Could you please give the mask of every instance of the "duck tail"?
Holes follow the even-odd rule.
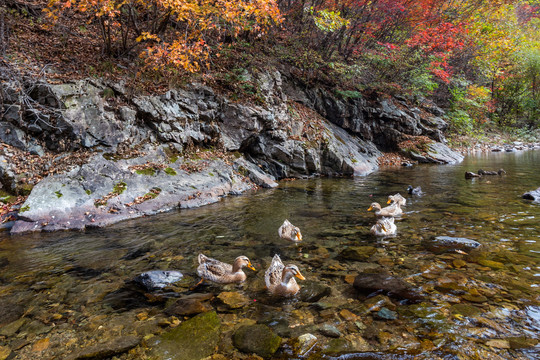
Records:
[[[199,254],[198,256],[198,260],[199,264],[201,264],[207,261],[208,257],[202,254]]]

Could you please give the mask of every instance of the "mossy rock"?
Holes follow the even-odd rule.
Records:
[[[212,311],[200,314],[182,323],[176,328],[158,337],[149,340],[148,346],[152,348],[150,352],[150,358],[178,360],[198,360],[210,356],[214,351],[219,342],[221,323],[215,311]]]
[[[234,346],[243,352],[248,353],[254,353],[264,358],[270,358],[278,349],[281,344],[281,338],[272,331],[268,326],[260,324],[243,326],[236,331],[233,337],[233,342]]]
[[[502,263],[495,261],[484,259],[480,259],[479,261],[478,259],[478,264],[496,270],[504,269],[505,267],[506,266]]]
[[[463,304],[455,304],[450,307],[450,311],[454,314],[458,314],[469,317],[473,317],[481,314],[482,310],[477,307],[471,305]]]

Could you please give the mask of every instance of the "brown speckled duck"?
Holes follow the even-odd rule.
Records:
[[[374,210],[376,216],[379,216],[392,217],[401,215],[403,212],[399,204],[398,203],[394,203],[384,208],[381,208],[381,204],[375,202],[371,204],[371,206],[366,210],[370,211]]]
[[[302,241],[302,235],[299,228],[290,223],[287,219],[283,223],[278,230],[278,235],[279,233],[280,238],[295,242],[299,242]]]
[[[405,206],[406,204],[406,199],[400,194],[398,193],[394,195],[389,195],[388,198],[387,204],[393,203],[397,203],[401,206]]]
[[[246,267],[255,270],[250,261],[246,256],[241,256],[237,257],[232,265],[210,258],[202,254],[199,254],[198,259],[199,265],[197,269],[198,275],[204,280],[209,280],[213,282],[224,284],[231,283],[240,283],[246,280],[246,275],[241,268]]]
[[[397,228],[394,222],[394,218],[392,217],[384,217],[376,221],[378,222],[374,225],[373,225],[370,231],[375,235],[378,236],[387,236],[396,234]]]
[[[265,284],[269,291],[274,295],[286,297],[295,295],[300,289],[300,287],[295,280],[294,276],[301,280],[305,280],[304,276],[300,272],[297,266],[293,264],[286,265],[285,267],[277,253],[272,260],[271,264],[265,273]]]

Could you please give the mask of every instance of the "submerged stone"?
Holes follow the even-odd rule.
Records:
[[[412,300],[419,300],[424,297],[408,283],[400,278],[385,274],[378,273],[376,274],[360,274],[355,278],[353,286],[359,291],[367,295],[378,291],[382,291],[390,296]]]
[[[491,268],[491,269],[498,270],[505,268],[505,265],[502,263],[495,261],[485,259],[481,259],[477,261],[480,265]]]
[[[396,320],[397,318],[397,313],[388,309],[384,307],[382,309],[377,312],[377,317],[384,320]]]
[[[165,311],[168,315],[182,316],[186,316],[193,315],[205,312],[212,310],[212,306],[207,302],[215,296],[211,293],[207,294],[193,294],[184,296],[179,299],[174,303],[166,308]]]
[[[264,358],[270,358],[278,349],[281,344],[281,338],[272,331],[268,326],[260,324],[243,326],[236,331],[233,337],[233,342],[234,346],[243,352],[248,353],[254,353]]]
[[[317,337],[312,334],[308,333],[302,335],[297,338],[297,342],[294,347],[295,347],[295,353],[300,356],[302,356],[306,355],[308,351],[312,349],[313,347],[317,342]]]
[[[376,248],[371,246],[352,246],[344,249],[340,254],[341,259],[349,260],[365,262],[376,252]]]
[[[318,301],[322,298],[326,296],[330,295],[331,291],[330,287],[322,283],[313,281],[305,281],[301,283],[301,288],[299,293],[299,297],[301,301],[312,303]]]
[[[509,343],[510,347],[513,349],[519,349],[528,348],[536,346],[539,342],[539,341],[540,340],[531,338],[523,337],[511,337],[506,339]]]
[[[423,242],[424,246],[429,250],[436,253],[440,253],[459,250],[464,251],[469,251],[477,248],[482,245],[477,241],[465,238],[458,237],[442,236],[437,236],[435,237]]]
[[[222,324],[215,311],[211,311],[196,316],[182,323],[176,328],[158,337],[148,340],[148,346],[152,348],[150,352],[150,357],[157,359],[184,360],[198,360],[210,356],[214,351],[219,341],[219,331]]]
[[[138,345],[142,339],[136,336],[124,336],[126,337],[121,337],[102,343],[85,348],[67,358],[70,360],[95,359],[106,359],[126,352]]]
[[[222,292],[222,293],[218,295],[218,297],[228,308],[233,309],[241,308],[246,306],[250,304],[250,299],[245,296],[237,292]]]
[[[458,314],[469,317],[473,317],[481,314],[482,310],[474,306],[465,304],[455,304],[450,307],[450,311],[454,314]]]
[[[328,324],[323,324],[319,329],[320,333],[324,335],[329,337],[338,338],[342,336],[342,334],[335,326]]]
[[[142,273],[133,279],[135,282],[143,286],[146,290],[151,291],[158,289],[161,289],[165,287],[182,279],[183,275],[180,271],[175,271],[155,270]]]

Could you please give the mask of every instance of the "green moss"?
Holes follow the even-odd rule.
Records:
[[[56,191],[55,193],[58,199],[59,198],[63,196],[63,195],[60,191]]]
[[[154,176],[156,173],[155,169],[153,168],[145,168],[147,169],[142,169],[136,170],[136,173],[142,175]]]
[[[119,182],[114,186],[113,191],[114,194],[119,195],[123,193],[126,189],[127,188],[127,184],[124,182]]]
[[[22,213],[30,210],[30,206],[28,205],[26,205],[22,207],[21,208],[19,211],[19,213]]]
[[[87,189],[84,191],[88,194],[86,195],[91,195],[92,193],[93,192],[89,189]]]
[[[33,188],[33,185],[29,184],[22,184],[18,186],[16,190],[19,195],[26,196],[30,194]]]
[[[215,175],[211,172],[209,172],[208,175],[214,177]]]
[[[177,173],[173,168],[169,167],[168,167],[164,170],[166,174],[173,176],[173,175],[177,175]]]
[[[179,156],[175,155],[171,157],[169,158],[171,159],[169,159],[171,163],[176,163],[179,158]]]
[[[115,96],[114,90],[110,88],[105,88],[103,91],[103,99],[105,99],[114,98]]]

